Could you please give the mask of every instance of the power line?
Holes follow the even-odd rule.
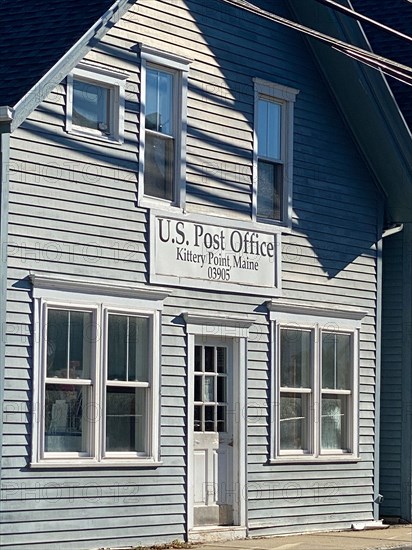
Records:
[[[408,41],[412,42],[412,37],[401,32],[391,27],[385,25],[356,11],[352,7],[352,9],[340,4],[334,0],[314,0],[333,9],[341,12],[357,20],[364,21],[381,29],[388,32],[394,34],[400,38],[405,39]]]
[[[393,77],[408,85],[412,85],[412,69],[407,66],[379,55],[375,53],[361,48],[340,40],[311,28],[300,24],[258,7],[246,0],[220,0],[226,3],[282,25],[307,35],[331,46],[342,53],[356,59],[361,62],[370,66],[375,69],[380,70],[389,76]]]

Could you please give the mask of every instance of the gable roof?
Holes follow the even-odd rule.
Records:
[[[93,45],[93,40],[101,37],[123,14],[134,0],[89,0],[79,3],[79,0],[15,0],[11,1],[0,1],[0,20],[1,24],[0,43],[0,106],[8,106],[15,110],[12,130],[19,125],[56,84],[62,80]]]
[[[412,3],[406,0],[392,0],[389,2],[382,2],[382,0],[351,0],[354,9],[360,13],[406,34],[412,37]],[[363,23],[362,26],[373,50],[377,53],[408,66],[412,66],[412,42],[408,41],[368,23]],[[386,77],[390,86],[394,94],[398,104],[408,125],[412,130],[412,87],[390,77]]]
[[[412,222],[412,160],[411,133],[390,90],[387,82],[379,71],[357,62],[324,44],[309,37],[308,41],[320,69],[331,90],[342,116],[350,129],[368,165],[378,184],[387,196],[387,204],[390,221],[399,222]],[[358,22],[349,17],[321,4],[297,0],[288,0],[293,12],[299,21],[308,26],[365,49],[369,48],[363,29]],[[348,0],[343,0],[339,3],[349,7]],[[313,10],[313,3],[317,4],[317,9]]]

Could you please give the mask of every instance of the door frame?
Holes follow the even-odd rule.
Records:
[[[194,420],[193,404],[194,400],[194,352],[196,338],[202,337],[206,339],[220,339],[223,343],[229,340],[232,347],[232,394],[239,396],[236,405],[236,415],[240,422],[233,422],[234,455],[234,479],[238,482],[237,489],[238,493],[234,499],[234,525],[225,528],[247,528],[247,466],[246,435],[247,425],[246,421],[247,367],[247,344],[249,333],[249,329],[255,320],[247,316],[240,317],[227,314],[221,314],[195,313],[191,312],[182,314],[186,322],[188,363],[187,376],[187,446],[186,450],[187,462],[187,482],[186,486],[187,504],[187,536],[194,528],[194,498],[193,494],[194,478],[194,463],[193,456],[194,434],[193,428]],[[222,526],[215,526],[220,530]]]

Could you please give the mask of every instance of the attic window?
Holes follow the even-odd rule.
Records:
[[[112,123],[110,113],[111,89],[104,86],[101,86],[75,78],[73,80],[73,99],[72,122],[73,126],[94,130],[110,136]]]
[[[72,72],[67,78],[67,111],[66,130],[70,133],[118,142],[122,142],[124,138],[124,103],[126,75],[87,65],[81,65]]]

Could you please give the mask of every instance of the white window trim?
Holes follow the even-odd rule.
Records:
[[[318,307],[307,304],[295,304],[275,299],[267,303],[270,314],[271,328],[271,401],[270,407],[271,423],[270,452],[270,463],[287,463],[356,462],[360,460],[359,453],[359,348],[361,321],[367,315],[366,311],[351,307]],[[280,328],[285,326],[314,331],[314,345],[312,351],[312,362],[314,366],[311,384],[314,403],[319,402],[318,407],[314,407],[309,427],[309,436],[314,445],[309,454],[302,451],[279,451],[279,426],[280,364],[280,349],[279,344]],[[321,391],[319,372],[319,357],[322,331],[351,334],[353,347],[352,398],[350,432],[351,452],[346,452],[342,450],[320,450],[319,412]]]
[[[125,90],[126,80],[130,75],[86,63],[80,63],[67,77],[66,102],[66,131],[71,134],[104,141],[107,142],[124,143],[125,98]],[[110,91],[110,117],[111,133],[107,135],[100,132],[74,125],[72,120],[73,112],[73,80],[77,77],[87,82],[108,88]]]
[[[187,126],[187,106],[188,76],[189,66],[192,60],[166,52],[144,45],[140,45],[141,58],[140,93],[140,100],[139,165],[138,190],[138,206],[149,208],[154,208],[174,211],[178,208],[184,211],[186,199],[186,148]],[[174,84],[174,97],[175,115],[174,124],[175,132],[174,189],[175,196],[172,201],[164,200],[144,194],[144,174],[145,140],[146,77],[146,73],[148,64],[173,72],[175,77]]]
[[[33,391],[34,399],[32,425],[32,442],[31,467],[35,468],[102,467],[125,466],[142,467],[154,467],[160,465],[160,363],[161,337],[161,314],[166,291],[160,288],[151,292],[152,296],[148,299],[148,290],[144,287],[129,286],[127,290],[123,288],[122,294],[110,295],[114,288],[109,285],[107,294],[98,294],[105,291],[104,285],[98,286],[76,278],[68,284],[63,279],[60,289],[56,278],[32,276],[33,288],[34,310],[34,341],[33,362],[34,378]],[[45,383],[44,360],[44,341],[42,328],[45,324],[46,307],[54,306],[72,309],[84,309],[95,312],[96,326],[103,326],[108,313],[122,313],[147,317],[151,319],[151,341],[150,382],[151,406],[148,412],[147,455],[143,456],[132,452],[103,454],[103,439],[104,421],[90,434],[92,457],[76,456],[70,453],[44,453],[44,393]],[[96,350],[94,379],[96,399],[103,404],[104,377],[105,361],[103,349],[107,338],[101,338]],[[77,284],[80,292],[71,292]]]
[[[254,108],[254,137],[253,160],[253,178],[252,201],[252,220],[261,223],[284,226],[291,228],[292,222],[293,167],[293,145],[294,123],[294,103],[299,90],[281,85],[258,78],[254,78],[254,91],[255,95]],[[281,220],[275,220],[264,218],[257,217],[257,197],[258,175],[258,146],[257,131],[258,109],[258,101],[260,97],[265,97],[282,105],[281,130],[281,144],[283,167],[283,190]]]

